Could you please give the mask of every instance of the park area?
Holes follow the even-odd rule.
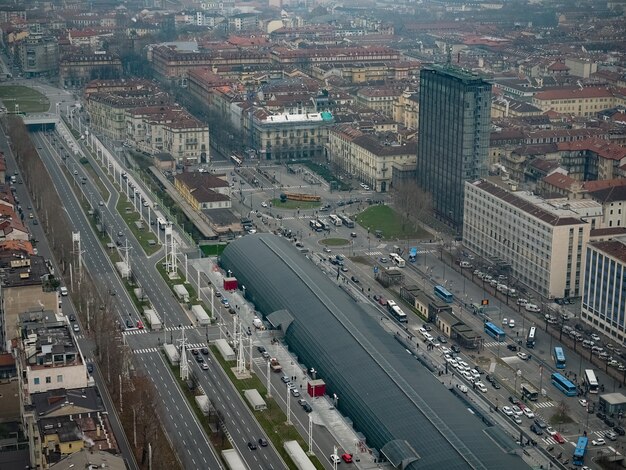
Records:
[[[0,99],[6,108],[8,113],[15,113],[16,111],[20,113],[32,113],[47,112],[50,105],[49,101],[44,95],[33,89],[23,86],[14,86],[0,86]]]
[[[368,229],[371,234],[375,234],[377,231],[381,231],[383,239],[425,239],[433,237],[427,231],[417,226],[414,221],[403,217],[387,205],[372,205],[356,216],[356,220],[363,228]]]

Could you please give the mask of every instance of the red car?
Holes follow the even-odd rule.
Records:
[[[344,462],[348,463],[352,463],[352,455],[348,453],[344,453],[341,457],[344,461]]]
[[[144,327],[144,326],[141,320],[137,322],[137,328],[139,329],[143,329]]]
[[[378,299],[380,305],[385,306],[387,305],[387,301],[384,297],[380,297],[379,300]]]
[[[527,408],[526,407],[524,403],[521,401],[519,401],[516,403],[519,408],[523,411],[523,410]]]
[[[552,436],[559,444],[563,444],[565,443],[565,439],[561,436],[561,434],[557,432]]]

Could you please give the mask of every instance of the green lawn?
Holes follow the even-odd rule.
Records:
[[[17,103],[19,112],[30,113],[47,112],[50,105],[49,101],[44,95],[33,89],[23,86],[0,86],[0,99],[6,108],[8,113],[12,113],[16,111],[15,106]]]
[[[404,221],[402,217],[390,207],[386,205],[375,205],[369,207],[356,216],[356,222],[365,228],[369,230],[372,235],[379,229],[382,233],[384,239],[404,239],[408,238],[415,239],[430,238],[429,233],[419,227],[415,227],[413,223]]]
[[[200,248],[204,256],[208,257],[209,256],[217,256],[221,255],[225,248],[226,248],[227,244],[208,244],[206,245],[201,245]]]
[[[349,245],[350,241],[348,239],[340,238],[326,238],[328,239],[323,239],[319,241],[320,244],[328,246],[344,246]]]
[[[146,254],[149,256],[159,250],[161,246],[158,242],[157,235],[150,231],[145,223],[143,229],[138,229],[135,223],[140,219],[140,214],[134,210],[133,204],[121,193],[117,206],[117,210],[133,233],[136,238],[140,243]],[[153,245],[148,244],[151,239],[157,242]],[[125,208],[130,208],[132,211],[127,212]]]

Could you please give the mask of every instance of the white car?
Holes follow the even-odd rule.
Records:
[[[508,320],[505,316],[502,320],[502,324],[506,326],[507,324],[508,326]]]
[[[513,410],[508,406],[504,406],[502,409],[503,413],[508,416],[513,416],[514,414]]]
[[[585,399],[580,399],[579,402],[580,405],[584,407],[587,407],[588,405],[588,401]]]
[[[522,410],[516,405],[513,405],[511,408],[516,416],[520,416],[520,418],[523,414]]]
[[[512,418],[515,423],[518,424],[522,424],[522,420],[521,418],[517,416],[513,416]]]
[[[442,345],[441,350],[444,354],[448,354],[452,351],[450,349],[444,346],[443,347]]]
[[[549,426],[546,430],[546,432],[551,436],[553,436],[558,433],[557,432],[554,428],[550,427]]]
[[[462,372],[461,370],[461,375],[466,379],[471,381],[473,378],[469,372],[464,370]]]
[[[424,337],[427,332],[427,330],[425,328],[421,327],[420,326],[419,331]]]
[[[335,463],[337,464],[341,463],[341,460],[338,455],[334,454],[331,454],[329,457],[329,461],[330,459],[331,463]]]
[[[527,418],[532,419],[535,417],[534,413],[527,407],[526,406],[523,410],[523,413]]]
[[[510,328],[514,328],[515,326],[515,320],[513,319],[509,319],[509,321],[508,325]]]
[[[480,379],[480,373],[475,369],[471,369],[470,372],[474,378],[479,379]]]
[[[517,301],[517,305],[524,306],[528,303],[528,300],[523,298],[518,298]]]
[[[464,370],[470,370],[469,365],[468,363],[462,360],[458,360],[458,363],[462,366]]]
[[[595,446],[601,446],[606,444],[605,440],[602,438],[597,438],[599,439],[592,440],[592,445]]]
[[[264,200],[261,204],[261,206],[265,208],[269,206],[268,205]]]
[[[487,393],[487,387],[481,382],[476,382],[475,384],[476,388],[482,392],[483,393]]]
[[[467,393],[468,391],[468,390],[467,386],[460,384],[456,384],[456,388],[460,390],[463,393]]]
[[[518,352],[517,355],[520,359],[525,360],[529,359],[528,358],[528,355],[526,353],[522,352]]]
[[[598,336],[600,335],[598,335],[594,333],[595,334],[591,334],[590,337],[595,341],[600,341],[601,338]]]

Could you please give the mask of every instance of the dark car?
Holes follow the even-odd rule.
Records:
[[[194,357],[197,359],[195,360],[199,363],[203,363],[204,362],[204,358],[202,356],[198,355]]]
[[[359,279],[355,276],[352,276],[351,279],[354,283],[359,283]]]
[[[541,429],[545,429],[547,428],[547,424],[543,421],[540,419],[535,419],[533,423]]]
[[[612,428],[616,426],[616,424],[612,419],[607,417],[603,420],[606,425],[610,428]]]
[[[511,350],[512,351],[517,351],[518,349],[517,345],[511,344],[507,344],[507,349]]]
[[[259,438],[258,442],[261,447],[266,447],[268,446],[268,442],[267,440],[263,438]]]
[[[599,411],[596,414],[596,415],[600,420],[604,420],[606,419],[606,415],[603,412]]]
[[[74,314],[70,314],[69,316],[69,320],[72,321],[76,321],[76,316]]]
[[[510,395],[508,399],[511,404],[517,404],[517,400],[518,401],[516,397],[511,396]]]
[[[266,351],[266,349],[262,346],[258,346],[257,349],[259,353],[262,353]]]
[[[461,350],[459,346],[457,345],[452,345],[451,348],[452,351],[458,354],[459,352],[460,354]]]
[[[304,403],[306,404],[302,405],[305,412],[308,413],[312,412],[312,408],[308,403]]]
[[[197,356],[199,353],[200,352],[196,349],[192,349],[192,351],[191,351],[194,356]]]
[[[492,383],[492,386],[496,389],[500,389],[501,387],[498,382],[494,380]]]
[[[619,426],[617,426],[613,428],[614,431],[621,436],[624,436],[626,433],[626,432],[623,427]]]
[[[89,373],[93,373],[94,368],[92,363],[87,363],[87,369]]]
[[[536,434],[537,435],[543,435],[543,430],[539,427],[534,424],[530,426],[530,430]]]
[[[376,294],[373,296],[373,300],[377,302],[379,301],[380,297],[380,296]]]
[[[250,450],[255,450],[257,449],[257,445],[252,441],[249,441],[248,444],[247,444]]]
[[[130,319],[126,319],[125,323],[127,328],[132,328],[133,326],[133,325]]]
[[[495,383],[495,378],[488,374],[487,374],[485,378],[486,381],[493,384],[494,381]]]
[[[201,349],[201,353],[204,355],[208,355],[209,353],[209,352],[208,348],[205,347]]]

